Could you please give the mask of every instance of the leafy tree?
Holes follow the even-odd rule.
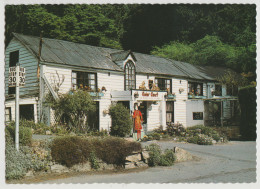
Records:
[[[238,72],[250,72],[255,73],[256,65],[255,55],[256,50],[254,45],[247,48],[243,47],[237,47],[224,43],[216,36],[208,36],[208,35],[203,38],[195,42],[190,44],[178,42],[172,42],[168,44],[161,47],[155,47],[151,52],[151,54],[175,60],[182,61],[198,65],[215,66],[221,66],[230,68]]]
[[[111,130],[110,134],[113,136],[125,137],[126,135],[130,134],[130,133],[132,126],[132,121],[129,112],[129,110],[120,103],[118,103],[115,105],[110,107],[109,110],[109,115],[110,115],[112,119],[112,123]]]
[[[64,124],[67,124],[70,128],[72,130],[76,132],[86,132],[88,128],[87,126],[87,122],[88,114],[91,112],[95,111],[95,103],[89,93],[85,91],[81,90],[77,90],[63,95],[60,95],[59,99],[55,100],[51,97],[47,98],[47,100],[46,101],[55,112],[55,115],[58,121]]]

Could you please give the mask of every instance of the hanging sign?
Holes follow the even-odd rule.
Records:
[[[16,85],[16,67],[10,67],[9,70],[9,87],[15,87]],[[20,67],[19,72],[19,86],[24,86],[25,84],[25,68]]]

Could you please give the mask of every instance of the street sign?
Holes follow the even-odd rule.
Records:
[[[10,67],[9,70],[9,87],[15,87],[16,85],[16,67]],[[19,86],[24,86],[25,84],[25,68],[20,67],[19,72]]]

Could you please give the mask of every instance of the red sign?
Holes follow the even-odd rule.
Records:
[[[154,93],[156,92],[142,92],[142,96],[150,97],[148,96],[154,97],[158,97],[158,92]]]

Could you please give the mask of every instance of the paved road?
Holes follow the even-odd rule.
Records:
[[[168,167],[161,167],[149,168],[144,171],[140,172],[114,174],[94,175],[84,175],[62,179],[47,181],[43,183],[245,183],[256,182],[256,142],[231,142],[228,144],[223,145],[203,146],[191,144],[187,144],[168,142],[156,142],[163,148],[172,148],[176,146],[180,147],[188,151],[194,155],[201,158],[199,161],[193,161],[180,163],[176,163],[174,166]],[[144,147],[152,142],[141,143]]]

